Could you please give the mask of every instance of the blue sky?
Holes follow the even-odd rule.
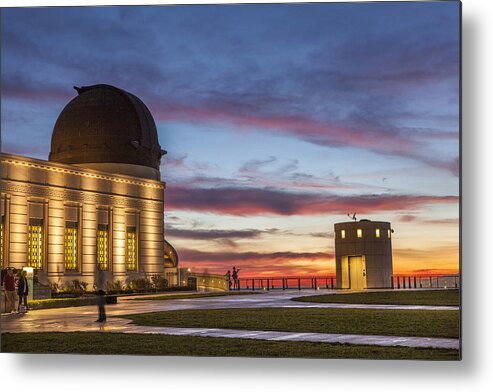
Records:
[[[393,241],[395,271],[452,272],[458,270],[459,114],[459,2],[444,2],[183,6],[2,9],[2,151],[47,159],[53,126],[60,111],[75,96],[74,85],[112,84],[136,94],[148,105],[156,120],[161,145],[168,151],[161,164],[162,179],[167,182],[166,235],[180,253],[182,264],[221,272],[235,262],[248,275],[271,275],[295,271],[320,274],[333,272],[333,223],[346,220],[347,213],[356,211],[360,218],[391,221],[396,231]]]

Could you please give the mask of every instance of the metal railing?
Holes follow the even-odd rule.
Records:
[[[315,289],[315,290],[323,288],[330,289],[336,289],[336,276],[315,276],[311,277],[301,276],[289,276],[287,277],[256,277],[242,278],[238,279],[237,286],[233,285],[232,290],[268,290],[307,289]]]
[[[337,289],[337,283],[336,276],[313,276],[309,277],[305,276],[271,277],[255,277],[241,278],[237,280],[237,284],[232,285],[231,290],[264,290],[268,291],[272,290],[305,289],[328,289],[333,290]],[[391,289],[418,289],[441,288],[460,288],[460,275],[402,275],[400,274],[391,276]]]
[[[418,276],[408,275],[394,275],[391,280],[393,289],[417,289],[424,288],[422,289],[435,288],[460,288],[460,275],[456,274],[457,275],[422,275]]]

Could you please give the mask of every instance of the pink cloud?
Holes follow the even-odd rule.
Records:
[[[243,216],[268,214],[275,215],[305,215],[328,214],[345,214],[349,211],[355,211],[366,214],[384,211],[401,211],[414,209],[421,206],[431,204],[458,204],[459,197],[453,196],[378,195],[341,196],[304,193],[292,193],[269,189],[239,188],[225,188],[203,189],[169,186],[166,192],[167,210],[184,210],[237,215]]]

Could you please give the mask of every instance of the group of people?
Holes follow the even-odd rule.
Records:
[[[240,270],[239,268],[233,267],[232,272],[229,270],[227,271],[226,276],[228,280],[229,288],[231,291],[233,286],[233,290],[238,290],[240,289],[239,278],[238,274]]]
[[[29,285],[27,277],[26,271],[20,271],[18,275],[17,282],[12,268],[7,268],[6,274],[3,280],[3,288],[5,296],[5,313],[11,313],[16,311],[19,312],[22,306],[26,312],[28,307],[27,300],[28,295],[29,291]],[[16,291],[18,298],[18,304],[16,310]]]

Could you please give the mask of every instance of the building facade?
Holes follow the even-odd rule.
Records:
[[[391,288],[393,271],[392,262],[392,249],[391,240],[393,231],[389,222],[376,222],[365,220],[337,223],[334,227],[337,288],[357,290],[372,288]]]
[[[127,283],[134,279],[167,273],[169,280],[176,276],[178,260],[176,252],[164,239],[164,199],[165,183],[160,180],[160,161],[165,152],[159,145],[155,123],[147,107],[136,96],[108,84],[77,88],[78,94],[60,114],[53,131],[49,161],[1,153],[1,268],[12,267],[18,269],[28,266],[36,269],[40,282],[64,284],[68,281],[76,279],[92,284],[98,268],[107,271],[112,280],[119,280]]]

